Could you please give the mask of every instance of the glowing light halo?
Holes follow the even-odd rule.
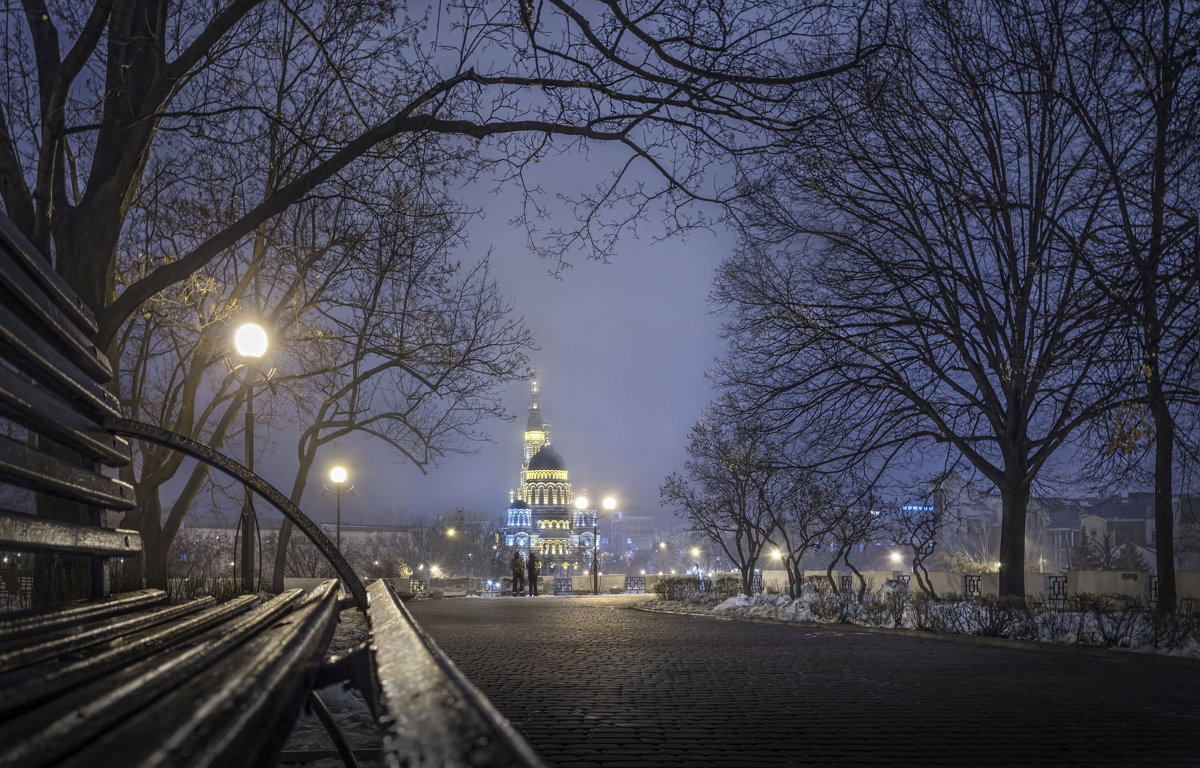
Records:
[[[234,346],[240,356],[250,358],[260,358],[265,355],[268,345],[268,339],[266,331],[259,325],[255,323],[245,323],[238,328],[235,334]]]

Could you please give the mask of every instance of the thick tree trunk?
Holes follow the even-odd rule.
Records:
[[[1025,538],[1026,517],[1030,492],[1027,484],[1019,482],[1001,489],[1002,509],[1000,552],[999,596],[1023,602],[1025,594],[1024,582]]]

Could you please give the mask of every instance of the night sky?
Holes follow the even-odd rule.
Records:
[[[540,350],[531,354],[531,364],[539,370],[542,409],[551,425],[553,445],[566,461],[574,491],[585,489],[592,498],[613,493],[627,512],[654,513],[669,521],[671,513],[660,511],[657,488],[667,473],[682,468],[686,435],[713,393],[704,375],[720,352],[719,319],[711,314],[708,297],[715,268],[734,242],[730,235],[697,230],[684,239],[653,242],[660,229],[651,223],[621,240],[617,254],[607,265],[578,256],[557,278],[549,273],[554,265],[529,251],[523,230],[510,225],[512,197],[467,189],[486,216],[471,222],[469,251],[460,256],[465,263],[492,248],[492,269],[499,286],[531,329]],[[493,439],[472,456],[449,455],[426,475],[374,443],[345,441],[327,449],[318,460],[301,506],[316,520],[333,519],[333,498],[320,492],[330,466],[344,461],[351,469],[356,496],[344,498],[342,519],[372,523],[397,522],[407,516],[429,517],[458,508],[501,516],[519,477],[522,437],[529,400],[529,382],[509,385],[506,403],[516,420],[490,422],[484,427]],[[597,169],[559,157],[555,174],[563,179],[598,180]],[[281,457],[292,450],[281,443]]]

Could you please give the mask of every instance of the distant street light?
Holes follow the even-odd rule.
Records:
[[[344,467],[339,465],[332,468],[330,472],[330,479],[334,486],[333,491],[336,495],[337,500],[336,505],[336,545],[340,553],[340,540],[341,518],[340,498],[343,491],[343,487],[348,478],[348,470]],[[345,491],[351,494],[354,492],[354,486],[352,485]],[[331,490],[328,486],[324,486],[327,492]]]

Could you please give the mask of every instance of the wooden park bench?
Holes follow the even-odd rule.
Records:
[[[195,441],[156,426],[124,419],[106,384],[112,375],[107,359],[92,344],[96,323],[84,305],[6,217],[0,215],[0,414],[9,429],[0,438],[0,484],[76,503],[83,522],[66,522],[26,511],[0,509],[0,552],[31,553],[40,563],[34,581],[82,558],[91,583],[91,598],[56,602],[42,593],[34,607],[0,616],[0,766],[71,765],[272,766],[304,706],[310,708],[326,726],[344,761],[353,766],[354,756],[330,718],[317,690],[330,685],[352,685],[362,694],[379,727],[385,762],[390,765],[541,765],[540,759],[414,622],[391,586],[380,580],[366,588],[323,532],[274,488],[236,462]],[[134,490],[107,470],[131,462],[130,439],[150,441],[179,450],[236,478],[288,517],[322,552],[338,576],[306,595],[297,589],[265,600],[249,594],[218,604],[211,597],[170,605],[163,591],[147,588],[106,595],[104,565],[112,557],[137,562],[143,546],[137,532],[102,527],[104,511],[133,509]],[[369,642],[337,658],[327,653],[342,608],[363,610],[370,633]]]

